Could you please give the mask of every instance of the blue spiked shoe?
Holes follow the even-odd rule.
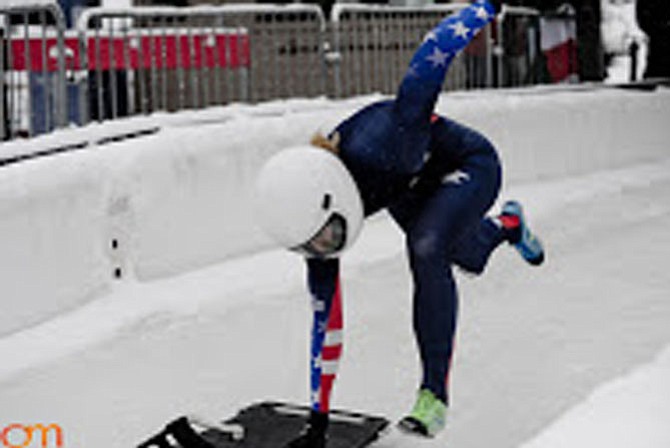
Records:
[[[545,256],[543,245],[537,236],[532,233],[525,219],[523,212],[523,208],[519,202],[515,201],[507,201],[503,206],[501,214],[499,218],[503,226],[508,232],[508,240],[528,263],[535,266],[541,265],[543,263]]]

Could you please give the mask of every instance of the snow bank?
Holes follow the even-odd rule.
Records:
[[[600,447],[617,448],[644,447],[670,447],[670,432],[667,427],[670,405],[670,346],[653,363],[639,368],[629,375],[601,386],[584,402],[567,413],[533,440],[521,448],[585,448]]]
[[[271,103],[258,107],[240,105],[206,111],[133,118],[67,130],[29,140],[6,142],[0,146],[0,159],[11,160],[35,153],[56,152],[65,147],[74,147],[78,150],[7,165],[0,168],[0,281],[3,286],[0,336],[31,326],[110,291],[120,280],[136,278],[144,281],[198,268],[267,244],[262,234],[254,228],[248,203],[249,189],[257,168],[268,155],[282,147],[304,140],[315,128],[313,117],[338,120],[370,100],[361,98],[352,102],[298,101]],[[141,135],[117,141],[118,137]]]
[[[440,110],[481,130],[492,139],[502,154],[507,182],[514,184],[587,173],[598,170],[621,167],[631,163],[649,160],[664,155],[670,133],[666,123],[670,115],[670,91],[664,90],[657,93],[647,93],[612,90],[587,90],[580,92],[566,91],[560,88],[541,89],[542,95],[530,90],[520,90],[515,93],[499,92],[484,92],[468,95],[443,96],[438,106]]]
[[[46,5],[53,5],[57,4],[57,0],[0,0],[0,8],[23,8],[38,7]]]
[[[0,315],[0,335],[33,323],[78,305],[107,289],[109,277],[105,271],[105,253],[103,244],[106,224],[103,200],[105,196],[104,185],[99,181],[103,168],[92,165],[85,159],[64,156],[56,164],[54,159],[42,164],[27,164],[19,169],[0,169],[0,282],[2,286],[1,300],[3,311]]]
[[[65,131],[27,141],[2,144],[0,157],[14,156],[53,148],[57,144],[86,143],[80,151],[4,166],[0,173],[0,281],[4,286],[0,335],[14,332],[98,297],[125,279],[144,281],[170,276],[267,247],[270,243],[255,226],[249,203],[251,188],[259,167],[271,154],[286,146],[304,143],[317,128],[327,132],[337,122],[377,97],[366,97],[344,101],[296,100],[253,106],[233,106],[205,111],[131,119]],[[523,91],[490,92],[444,95],[439,102],[439,111],[481,129],[498,145],[506,166],[506,183],[519,183],[595,171],[662,157],[669,136],[670,92],[645,93],[603,89],[579,91],[535,89]],[[144,129],[155,129],[147,135],[114,142],[115,134],[135,134]],[[634,118],[640,115],[651,118],[645,121]]]

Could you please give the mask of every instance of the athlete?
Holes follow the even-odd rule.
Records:
[[[421,359],[423,374],[416,402],[410,413],[399,424],[401,430],[434,437],[445,425],[448,396],[448,379],[457,315],[457,290],[452,271],[453,265],[475,274],[482,273],[493,250],[505,241],[511,243],[531,265],[540,265],[545,257],[541,242],[529,230],[520,204],[512,201],[504,204],[501,215],[484,217],[497,197],[501,182],[501,165],[493,145],[481,134],[450,119],[434,114],[433,110],[449,65],[454,57],[496,13],[489,1],[477,1],[445,19],[429,32],[413,57],[394,100],[372,103],[338,125],[328,137],[316,136],[310,145],[285,150],[272,157],[260,172],[257,185],[257,209],[264,228],[279,244],[305,255],[314,316],[311,345],[311,414],[305,431],[287,446],[291,448],[324,448],[331,392],[342,350],[342,300],[339,257],[357,238],[364,218],[386,208],[405,234],[407,250],[414,286],[413,323]]]

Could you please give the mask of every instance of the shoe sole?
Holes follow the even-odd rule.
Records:
[[[423,438],[430,439],[434,438],[436,434],[431,434],[423,423],[416,419],[412,417],[405,417],[397,423],[397,428],[402,432],[411,435]]]

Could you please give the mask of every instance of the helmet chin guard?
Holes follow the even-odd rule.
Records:
[[[308,256],[326,258],[335,257],[352,245],[360,233],[363,219],[363,207],[359,192],[351,175],[341,160],[334,153],[311,146],[302,146],[285,150],[273,156],[261,170],[256,183],[255,206],[256,215],[260,225],[276,242],[286,248],[296,250]]]
[[[289,249],[309,257],[324,258],[330,258],[335,254],[339,254],[346,244],[347,238],[347,226],[345,218],[338,213],[334,213],[322,228],[309,240],[306,243],[294,248]]]

